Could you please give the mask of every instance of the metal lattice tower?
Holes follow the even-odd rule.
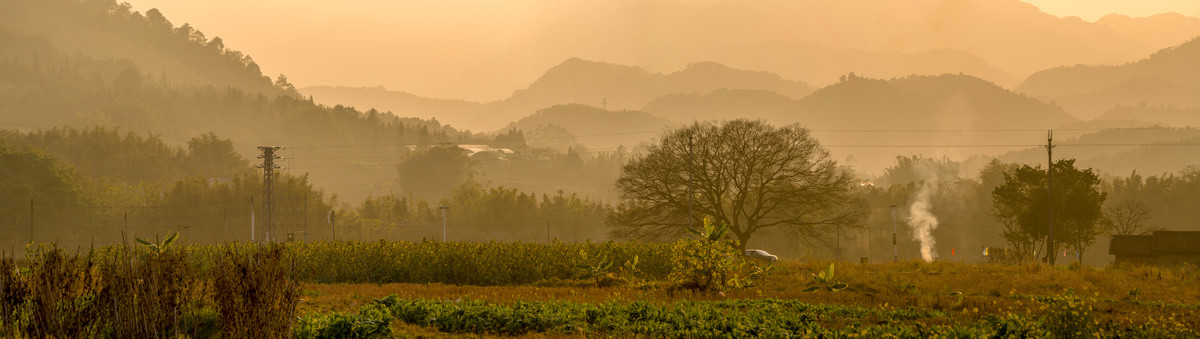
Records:
[[[263,185],[264,191],[263,206],[263,210],[265,214],[266,237],[267,241],[273,241],[272,234],[273,227],[272,223],[273,195],[274,170],[280,168],[273,161],[282,158],[275,155],[275,152],[283,148],[276,146],[261,146],[257,148],[264,153],[257,158],[263,159],[263,164],[258,166],[264,170]]]

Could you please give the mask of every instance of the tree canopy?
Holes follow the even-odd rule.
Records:
[[[761,121],[735,120],[721,123],[698,123],[668,132],[642,156],[625,165],[616,186],[622,199],[611,219],[618,237],[649,239],[660,239],[685,234],[689,225],[700,225],[704,216],[729,227],[729,233],[744,248],[753,235],[768,229],[785,229],[807,237],[820,237],[836,226],[858,226],[864,214],[864,204],[852,189],[853,178],[847,169],[838,165],[805,128],[795,125],[776,127]]]
[[[994,217],[1006,227],[1003,235],[1010,245],[1029,258],[1036,258],[1039,254],[1056,255],[1043,252],[1050,227],[1049,208],[1053,207],[1053,235],[1055,243],[1062,243],[1074,249],[1078,254],[1081,262],[1084,250],[1094,242],[1097,236],[1104,232],[1102,208],[1107,194],[1101,191],[1101,178],[1091,169],[1081,170],[1075,167],[1073,159],[1055,161],[1052,168],[1053,192],[1049,196],[1045,168],[1023,165],[1012,173],[1005,173],[1005,183],[992,191]]]

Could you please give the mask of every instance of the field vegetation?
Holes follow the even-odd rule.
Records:
[[[1078,265],[1054,267],[1041,264],[1001,265],[911,261],[876,264],[857,264],[810,259],[784,260],[771,264],[740,259],[732,265],[693,265],[723,248],[737,254],[731,246],[698,237],[673,243],[519,243],[337,242],[313,244],[184,246],[148,241],[135,247],[113,246],[75,253],[52,247],[31,248],[24,259],[0,259],[0,286],[6,335],[65,336],[181,335],[195,337],[256,337],[289,334],[301,337],[381,337],[411,335],[499,335],[572,336],[582,334],[666,336],[872,336],[927,337],[933,335],[1023,337],[1196,336],[1200,323],[1200,271],[1190,266],[1170,268],[1131,266],[1099,268]],[[704,290],[694,285],[697,270],[736,278]],[[810,288],[830,283],[845,284],[840,288]],[[730,258],[714,255],[718,263]]]

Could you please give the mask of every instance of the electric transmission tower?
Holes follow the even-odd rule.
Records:
[[[265,215],[266,241],[272,241],[272,233],[273,227],[272,223],[273,195],[274,170],[279,168],[273,160],[282,159],[281,157],[275,155],[275,152],[283,148],[276,146],[261,146],[257,148],[264,153],[257,158],[263,159],[263,164],[257,167],[264,169],[264,181],[263,186],[264,190],[263,207]]]

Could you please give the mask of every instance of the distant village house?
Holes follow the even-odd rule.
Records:
[[[1156,231],[1148,235],[1114,235],[1109,245],[1109,254],[1116,256],[1116,263],[1128,263],[1167,266],[1174,266],[1185,264],[1200,265],[1200,231]]]

